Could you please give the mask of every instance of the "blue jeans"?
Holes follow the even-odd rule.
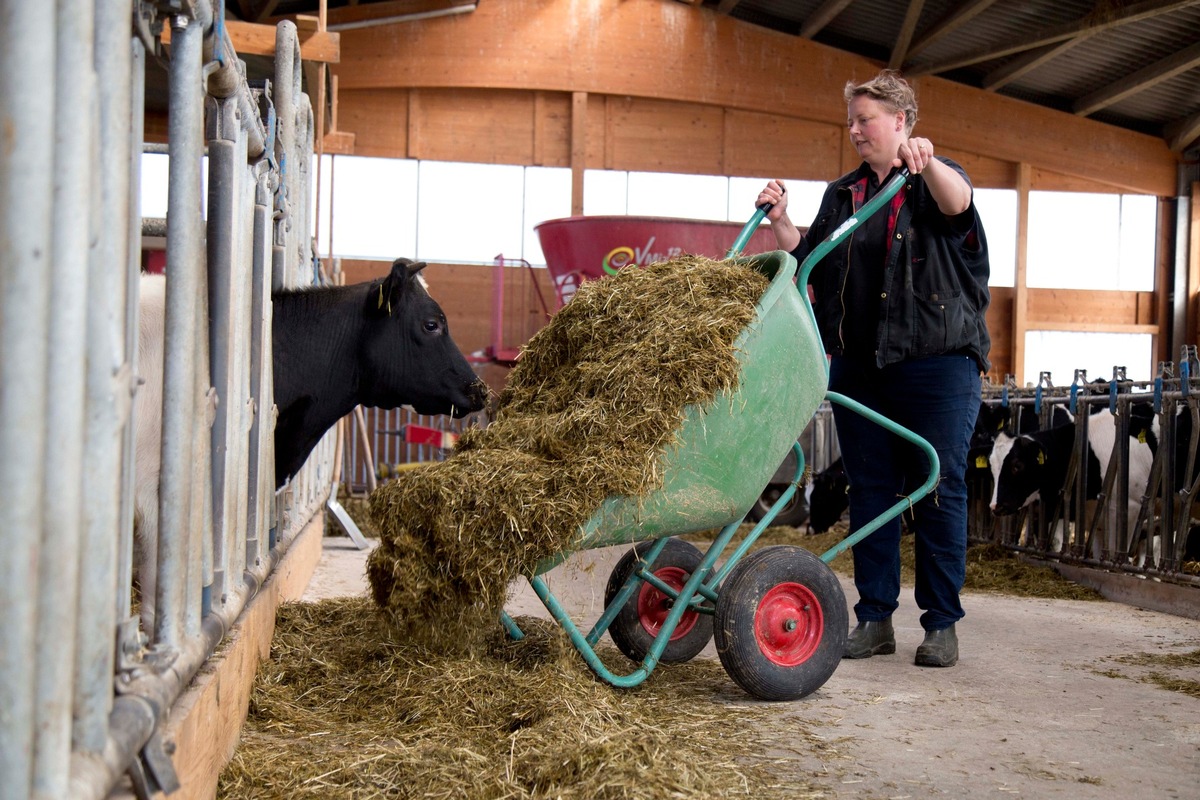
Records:
[[[940,481],[930,494],[912,508],[916,564],[915,601],[922,611],[920,623],[927,632],[946,628],[964,616],[959,597],[965,575],[967,540],[966,455],[980,401],[980,377],[974,359],[958,354],[915,359],[881,368],[842,357],[832,358],[829,388],[858,401],[928,440],[940,456]],[[853,411],[834,404],[835,424],[849,483],[850,530],[862,528],[922,484],[928,475],[927,460],[919,449]],[[859,621],[877,621],[889,618],[898,606],[900,586],[899,517],[882,526],[853,547],[854,577],[859,596],[854,612]]]

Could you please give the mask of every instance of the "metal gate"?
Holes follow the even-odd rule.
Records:
[[[295,25],[279,23],[273,76],[252,85],[210,0],[61,0],[5,4],[0,20],[0,68],[7,79],[0,100],[0,342],[0,480],[6,489],[0,570],[0,798],[102,798],[128,773],[138,794],[173,788],[175,776],[157,731],[168,710],[268,576],[292,537],[321,507],[330,490],[333,442],[327,435],[303,472],[278,497],[273,489],[270,290],[309,282],[313,275],[308,172],[313,146],[313,109],[303,92]],[[136,360],[140,236],[139,175],[147,56],[168,57],[161,43],[169,38],[169,182],[164,379],[162,410],[139,408]],[[158,589],[154,626],[143,631],[133,611],[133,419],[161,412],[163,425],[159,510]],[[207,212],[201,187],[207,153]]]

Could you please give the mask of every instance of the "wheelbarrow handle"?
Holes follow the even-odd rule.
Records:
[[[883,205],[891,199],[911,175],[906,167],[902,167],[883,189],[812,251],[798,269],[797,285],[803,289],[807,284],[808,274],[816,263]],[[764,203],[756,207],[755,212],[743,228],[726,254],[725,259],[735,258],[740,255],[761,222],[775,205],[771,203]]]
[[[823,241],[811,251],[797,269],[797,285],[803,294],[806,289],[809,276],[812,270],[820,260],[849,236],[864,222],[891,200],[910,177],[907,167],[901,167],[895,176],[869,201],[853,215],[846,220]]]

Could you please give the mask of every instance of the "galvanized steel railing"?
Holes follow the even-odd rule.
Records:
[[[309,216],[313,110],[301,88],[299,45],[291,22],[278,25],[275,75],[262,85],[250,86],[222,23],[223,11],[207,0],[156,3],[131,0],[60,0],[59,3],[9,3],[0,28],[0,70],[8,79],[0,98],[0,126],[6,131],[0,161],[0,477],[8,490],[0,555],[0,798],[102,798],[127,773],[138,794],[173,788],[174,774],[157,731],[161,720],[268,575],[295,532],[321,508],[330,490],[334,441],[328,435],[300,474],[278,498],[274,490],[270,289],[310,282],[313,273]],[[157,576],[154,630],[141,630],[132,608],[134,459],[132,415],[158,411],[136,407],[140,215],[139,196],[146,48],[157,48],[163,24],[170,29],[169,195],[160,531]],[[200,194],[203,153],[208,152],[207,217]]]
[[[1195,500],[1200,487],[1197,459],[1200,436],[1200,384],[1195,346],[1185,346],[1179,366],[1169,362],[1160,363],[1157,378],[1148,382],[1126,381],[1124,367],[1115,367],[1112,380],[1088,382],[1085,370],[1077,370],[1070,386],[1053,386],[1048,373],[1042,373],[1036,387],[1017,388],[1010,375],[1002,386],[985,386],[984,403],[1010,408],[1009,434],[1016,433],[1021,416],[1035,415],[1038,430],[1052,426],[1055,408],[1070,411],[1075,434],[1071,463],[1056,514],[1044,514],[1045,498],[1014,516],[993,518],[988,508],[993,488],[992,476],[984,470],[974,470],[968,486],[972,541],[993,541],[1011,549],[1072,564],[1146,576],[1170,582],[1200,586],[1200,576],[1183,569],[1189,538],[1196,547],[1200,516]],[[1111,415],[1116,434],[1113,452],[1099,486],[1089,486],[1086,465],[1089,424],[1100,414]],[[1155,442],[1149,480],[1145,487],[1129,486],[1131,423],[1137,405],[1140,419],[1152,421],[1151,431],[1141,437]],[[1131,502],[1138,510],[1132,525],[1126,511]]]

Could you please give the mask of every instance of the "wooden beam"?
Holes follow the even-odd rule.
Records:
[[[364,5],[353,5],[329,10],[327,16],[327,26],[333,29],[341,29],[419,20],[475,11],[477,0],[388,0]]]
[[[846,109],[841,95],[845,80],[877,73],[879,62],[757,27],[720,14],[699,13],[683,3],[654,0],[509,0],[480,4],[472,14],[345,32],[338,72],[343,90],[406,88],[587,92],[596,99],[627,96],[708,105],[831,125],[843,132]],[[933,77],[919,79],[922,117],[919,129],[941,146],[1100,181],[1122,190],[1170,196],[1175,193],[1177,160],[1162,139]],[[603,144],[594,128],[593,152]],[[638,53],[636,69],[628,57],[630,52]],[[673,36],[662,37],[665,24]],[[357,128],[361,146],[365,132]]]
[[[889,69],[899,69],[907,56],[908,49],[923,8],[924,0],[910,0],[902,25],[892,49],[888,64]]]
[[[980,14],[993,4],[997,0],[971,0],[960,6],[931,27],[910,47],[906,57],[911,57],[922,50],[941,40]]]
[[[1180,119],[1168,124],[1164,131],[1169,148],[1175,152],[1181,152],[1186,149],[1200,137],[1200,112],[1189,117]]]
[[[256,21],[261,22],[270,17],[274,12],[276,7],[278,6],[279,0],[269,0],[258,13]]]
[[[1028,163],[1018,163],[1017,190],[1016,257],[1011,337],[1012,351],[1012,369],[1019,385],[1024,385],[1025,335],[1028,328],[1028,295],[1027,276],[1029,229],[1029,203],[1030,181],[1032,171]]]
[[[571,122],[571,154],[570,158],[572,179],[571,215],[576,216],[583,214],[584,200],[584,178],[586,166],[587,146],[587,116],[588,96],[586,92],[573,92],[572,97]]]
[[[988,73],[980,84],[986,91],[995,91],[1007,84],[1022,77],[1030,72],[1073,48],[1093,35],[1089,33],[1078,36],[1056,44],[1049,45],[1030,51],[999,68]]]
[[[1085,116],[1142,91],[1200,65],[1200,41],[1191,46],[1179,51],[1079,99],[1072,107],[1074,113]]]
[[[276,27],[272,25],[226,20],[224,24],[235,51],[242,55],[275,56]],[[340,34],[331,32],[319,32],[314,29],[306,34],[297,27],[302,61],[325,63],[338,63],[340,59]],[[171,39],[170,26],[164,26],[161,36],[164,46],[169,46]]]
[[[1191,183],[1189,235],[1189,246],[1187,270],[1187,315],[1185,329],[1189,334],[1183,343],[1195,343],[1200,341],[1200,310],[1197,306],[1200,301],[1200,182]]]
[[[798,34],[801,38],[810,39],[840,14],[853,0],[826,0],[806,18]]]
[[[326,133],[323,139],[324,145],[324,151],[327,154],[340,155],[353,155],[355,152],[355,144],[356,136],[353,132],[339,131],[331,131]]]
[[[1175,283],[1175,262],[1173,255],[1175,238],[1174,233],[1174,214],[1175,200],[1168,198],[1159,198],[1156,204],[1157,216],[1157,238],[1155,252],[1155,292],[1152,318],[1162,322],[1159,333],[1155,335],[1152,347],[1157,361],[1175,360],[1177,354],[1170,354],[1172,338],[1176,332],[1173,322],[1173,310],[1171,306],[1171,293]]]
[[[1045,28],[1030,38],[1012,41],[996,46],[989,46],[968,54],[942,61],[915,65],[908,71],[910,75],[934,74],[948,71],[1067,40],[1083,33],[1098,33],[1113,30],[1124,25],[1141,21],[1196,5],[1199,0],[1144,0],[1126,7],[1114,14],[1102,15],[1089,15],[1081,19]]]

